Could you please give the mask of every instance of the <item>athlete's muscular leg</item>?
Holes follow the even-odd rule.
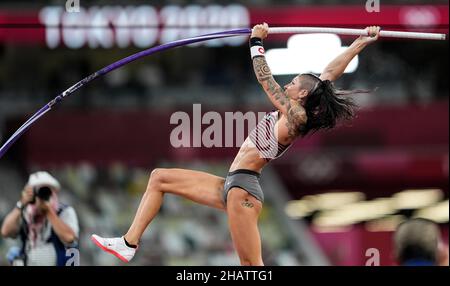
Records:
[[[139,240],[146,228],[157,214],[159,210],[163,200],[164,193],[169,193],[177,195],[201,204],[213,207],[222,210],[226,210],[222,199],[223,185],[225,180],[223,178],[202,172],[182,169],[154,169],[151,174],[146,191],[141,201],[133,222],[124,238],[131,244],[138,244]]]
[[[227,210],[230,230],[233,242],[240,259],[241,265],[252,266],[262,266],[263,264],[261,249],[261,241],[258,226],[258,220],[262,207],[262,203],[254,197],[242,189],[238,188],[232,188],[228,194],[227,201]]]

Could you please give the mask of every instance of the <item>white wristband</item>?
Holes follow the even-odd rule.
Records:
[[[257,56],[265,56],[265,51],[263,46],[253,46],[250,48],[251,56],[252,59]]]

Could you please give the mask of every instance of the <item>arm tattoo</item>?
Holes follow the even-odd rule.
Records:
[[[265,57],[259,56],[261,57],[255,57],[253,60],[253,65],[255,73],[259,82],[265,81],[269,79],[272,75],[270,69],[267,64]]]
[[[274,79],[270,70],[267,64],[265,57],[255,57],[253,60],[253,65],[256,76],[258,80],[263,86],[263,87],[270,97],[274,98],[277,101],[283,106],[289,101],[284,91]]]
[[[299,127],[306,122],[306,113],[303,107],[299,105],[295,105],[291,106],[290,102],[288,102],[288,108],[286,126],[288,129],[288,136],[293,139],[297,137],[299,134]]]
[[[293,139],[299,135],[299,127],[306,122],[306,113],[303,107],[298,104],[291,105],[290,101],[285,92],[274,79],[264,57],[255,57],[253,60],[253,64],[255,73],[258,80],[262,85],[266,92],[270,97],[274,99],[282,106],[286,108],[287,113],[287,117],[286,126],[288,129],[288,136]]]

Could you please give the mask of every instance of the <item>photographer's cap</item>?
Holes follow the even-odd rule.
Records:
[[[32,187],[41,186],[47,186],[52,187],[58,190],[60,190],[61,187],[59,182],[52,176],[47,172],[43,171],[39,171],[39,172],[34,173],[29,176],[28,185]]]

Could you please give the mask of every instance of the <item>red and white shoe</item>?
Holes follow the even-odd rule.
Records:
[[[108,238],[103,238],[95,234],[91,235],[91,240],[99,247],[104,251],[110,253],[114,255],[121,260],[125,262],[129,262],[134,256],[137,248],[128,247],[125,243],[124,237]]]

